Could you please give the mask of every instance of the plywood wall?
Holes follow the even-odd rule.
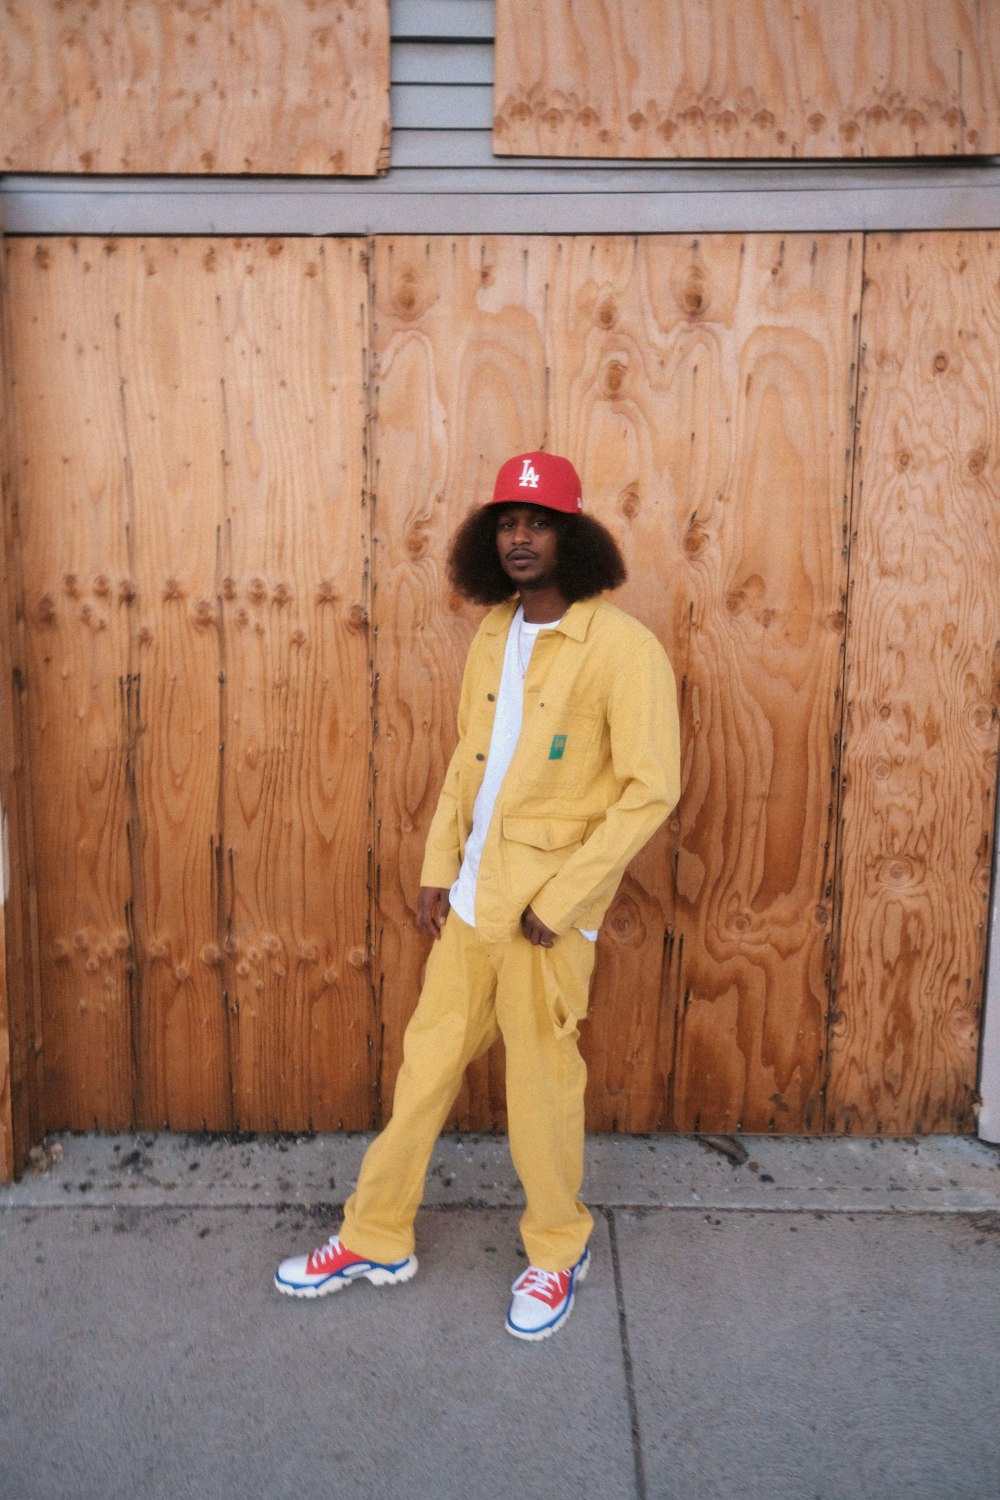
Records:
[[[387,169],[389,137],[388,0],[166,0],[7,0],[0,21],[0,164],[3,171],[76,173],[373,174]]]
[[[10,247],[12,362],[15,374],[13,453],[21,512],[43,1003],[46,1124],[50,1127],[365,1125],[373,1118],[366,974],[369,712],[362,396],[366,356],[366,296],[361,252],[352,242],[22,241]]]
[[[995,5],[974,0],[704,0],[668,0],[655,4],[625,4],[618,0],[497,0],[494,148],[499,155],[642,158],[838,158],[991,154],[1000,150],[1000,27]]]
[[[42,1116],[47,1127],[365,1128],[384,1118],[428,947],[412,920],[425,835],[449,753],[464,655],[481,612],[450,594],[444,564],[449,536],[509,453],[538,445],[574,455],[590,508],[620,539],[631,573],[619,601],[658,632],[678,672],[684,784],[679,809],[629,870],[603,929],[586,1044],[591,1129],[903,1132],[971,1128],[998,742],[996,349],[1000,252],[991,234],[883,237],[819,236],[393,238],[375,241],[18,240],[9,247],[9,536],[21,571],[41,987]],[[485,1129],[505,1122],[501,1051],[472,1069],[451,1123]]]

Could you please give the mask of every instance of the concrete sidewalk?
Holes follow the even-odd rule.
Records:
[[[510,1282],[523,1267],[517,1235],[519,1191],[502,1138],[448,1137],[439,1144],[418,1229],[421,1274],[404,1288],[354,1287],[315,1303],[279,1298],[270,1284],[275,1263],[326,1238],[350,1189],[367,1137],[216,1139],[146,1136],[57,1138],[35,1175],[0,1191],[2,1371],[0,1378],[0,1495],[5,1500],[216,1500],[324,1496],[345,1500],[863,1500],[977,1500],[1000,1493],[1000,1150],[967,1139],[853,1140],[591,1138],[585,1195],[595,1211],[594,1263],[566,1329],[541,1345],[523,1345],[502,1332]]]

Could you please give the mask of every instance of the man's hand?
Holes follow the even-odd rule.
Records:
[[[450,895],[449,888],[422,887],[419,892],[416,913],[416,924],[419,930],[426,935],[435,939],[441,938],[443,926],[450,910]]]
[[[535,946],[552,947],[556,940],[557,934],[550,929],[538,918],[529,904],[522,915],[521,926],[523,935]]]

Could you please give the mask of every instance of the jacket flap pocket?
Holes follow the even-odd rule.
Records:
[[[587,819],[549,817],[543,818],[511,815],[503,818],[503,834],[505,839],[544,850],[557,849],[582,842],[587,826]]]

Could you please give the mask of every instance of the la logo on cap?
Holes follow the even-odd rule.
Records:
[[[523,465],[519,480],[519,483],[522,488],[528,488],[537,489],[539,484],[539,474],[532,464],[530,458],[526,457],[523,461]]]

